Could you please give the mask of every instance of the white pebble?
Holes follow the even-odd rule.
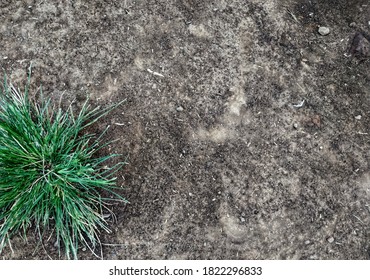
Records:
[[[320,35],[325,36],[329,34],[330,33],[330,29],[327,27],[325,27],[321,26],[320,28],[319,26],[318,32]]]

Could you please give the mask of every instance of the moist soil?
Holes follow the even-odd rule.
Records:
[[[125,99],[125,103],[113,111],[90,130],[101,133],[109,125],[105,140],[118,139],[103,152],[123,154],[121,159],[129,162],[118,174],[117,185],[123,188],[118,192],[128,199],[130,204],[114,203],[109,206],[116,216],[107,218],[112,233],[100,233],[102,248],[95,251],[106,259],[370,259],[370,61],[369,57],[370,5],[367,0],[312,1],[296,0],[205,1],[191,0],[60,1],[0,0],[0,66],[15,85],[23,88],[31,62],[33,71],[31,83],[35,91],[41,84],[44,93],[66,106],[73,101],[77,110],[88,97],[94,106],[108,106]],[[0,257],[4,259],[60,259],[52,237],[38,245],[31,227],[26,241],[16,235],[12,240],[12,250],[6,246]],[[97,259],[87,248],[80,247],[79,259]],[[319,27],[328,27],[330,33],[324,36],[318,32]]]

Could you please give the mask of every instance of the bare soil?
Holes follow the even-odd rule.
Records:
[[[128,157],[129,164],[120,172],[117,184],[124,186],[121,192],[131,203],[111,205],[117,217],[109,222],[113,233],[100,235],[104,259],[370,259],[370,61],[369,57],[370,5],[369,0],[295,0],[205,1],[195,0],[55,1],[26,0],[20,1],[0,0],[0,66],[16,85],[24,85],[31,61],[33,66],[32,85],[43,87],[43,91],[57,100],[63,95],[63,104],[76,100],[77,107],[89,96],[94,105],[107,106],[125,98],[127,102],[100,122],[95,129],[102,132],[109,124],[107,139],[118,139],[107,152],[116,152]],[[52,241],[45,240],[44,248],[35,249],[36,244],[31,230],[27,243],[18,237],[12,238],[13,252],[8,248],[1,254],[3,259],[38,259],[59,258]],[[80,259],[97,258],[88,250],[81,248]],[[320,26],[328,27],[331,31],[326,37],[317,33]]]

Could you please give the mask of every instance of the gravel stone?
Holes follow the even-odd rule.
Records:
[[[325,36],[329,34],[330,33],[330,29],[327,27],[325,27],[321,26],[320,28],[319,26],[318,32],[320,35]]]

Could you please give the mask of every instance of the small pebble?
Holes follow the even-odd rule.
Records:
[[[330,237],[326,240],[330,243],[333,243],[334,242],[334,238],[332,237]]]
[[[296,123],[293,124],[294,129],[298,129],[298,124]]]
[[[240,220],[241,222],[245,222],[247,220],[245,218],[241,217]]]
[[[356,121],[357,120],[361,120],[362,116],[360,115],[356,115],[358,116],[355,116]]]
[[[330,29],[327,27],[321,26],[320,28],[319,26],[318,32],[320,35],[325,36],[329,34],[330,33]]]
[[[309,245],[311,243],[310,240],[306,240],[305,243],[305,245]]]
[[[355,22],[351,22],[349,25],[349,27],[356,27],[357,26]]]
[[[180,106],[175,109],[179,112],[181,112],[185,109],[181,106]]]

